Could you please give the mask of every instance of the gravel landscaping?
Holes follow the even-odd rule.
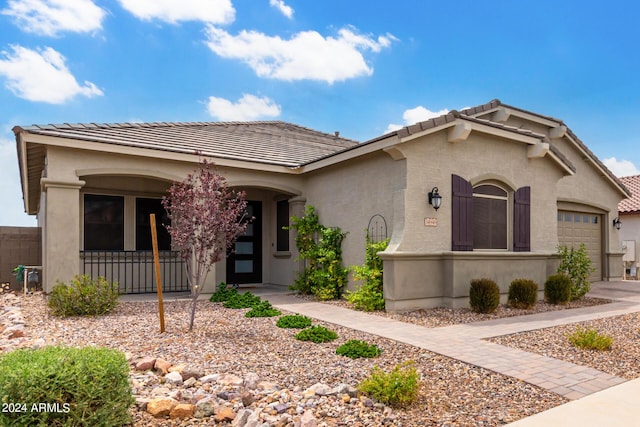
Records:
[[[123,302],[109,315],[92,318],[61,318],[49,316],[43,294],[20,296],[4,293],[0,298],[0,351],[53,344],[106,346],[124,351],[132,364],[131,379],[138,403],[132,411],[137,426],[187,426],[214,425],[212,418],[154,418],[146,409],[147,402],[156,397],[183,402],[196,402],[204,397],[212,398],[217,408],[227,408],[233,417],[246,417],[250,414],[263,425],[300,426],[374,426],[383,425],[406,426],[494,426],[508,423],[566,402],[564,398],[524,382],[401,343],[322,322],[313,322],[337,331],[339,339],[320,345],[293,339],[297,331],[275,327],[277,318],[245,318],[246,309],[233,310],[205,301],[199,302],[194,331],[187,332],[188,302],[166,300],[165,307],[167,333],[160,334],[156,302]],[[593,367],[628,379],[640,376],[639,315],[628,315],[584,323],[614,337],[614,349],[606,352],[578,350],[567,343],[565,336],[576,327],[571,325],[492,339],[498,343]],[[375,365],[389,371],[398,363],[413,360],[421,375],[422,385],[417,402],[405,409],[390,408],[355,393],[354,387],[368,375]],[[559,309],[539,302],[533,310],[516,310],[502,305],[494,315],[480,315],[467,310],[434,309],[402,314],[372,313],[429,327],[434,327]],[[172,382],[168,376],[135,369],[135,363],[144,357],[163,360],[186,371],[197,372],[196,379]],[[373,359],[351,359],[335,354],[335,349],[349,339],[363,340],[382,348],[382,355]],[[573,306],[601,304],[607,300],[587,298]],[[220,418],[216,425],[231,425],[231,418]],[[249,388],[249,378],[260,384]]]

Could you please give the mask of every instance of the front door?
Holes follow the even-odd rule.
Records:
[[[254,220],[248,224],[244,233],[238,237],[234,245],[234,250],[227,258],[227,269],[226,280],[228,284],[237,284],[258,283],[262,283],[262,203],[258,201],[247,201],[246,213],[248,217],[254,217]]]

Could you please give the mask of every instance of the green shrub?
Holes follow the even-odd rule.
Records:
[[[353,279],[364,283],[353,292],[347,291],[346,296],[347,300],[358,310],[367,311],[384,310],[385,306],[383,291],[383,261],[376,253],[385,250],[388,245],[389,239],[378,242],[372,242],[367,231],[366,237],[365,256],[365,262],[363,266],[352,266],[353,275]]]
[[[312,323],[311,319],[305,316],[299,315],[288,315],[280,317],[275,325],[281,328],[288,328],[303,329],[309,327]]]
[[[613,342],[612,337],[604,334],[600,334],[597,330],[590,328],[584,328],[578,327],[575,331],[568,336],[569,342],[576,347],[584,349],[605,350],[609,350]]]
[[[311,341],[315,343],[322,343],[332,341],[338,338],[337,333],[324,327],[325,326],[317,325],[306,329],[304,329],[294,336],[295,338],[302,341]]]
[[[508,302],[512,307],[524,309],[530,309],[536,304],[538,296],[538,284],[531,280],[525,279],[516,279],[511,282],[508,293]]]
[[[590,288],[589,275],[596,270],[592,267],[592,263],[587,253],[585,244],[581,243],[578,249],[561,246],[558,247],[558,252],[561,261],[557,272],[566,274],[570,278],[571,284],[571,300],[576,300],[581,298],[589,292]]]
[[[305,294],[314,294],[318,299],[325,300],[336,299],[340,297],[343,289],[347,282],[348,270],[342,266],[342,242],[346,236],[339,227],[327,227],[319,223],[319,218],[312,205],[307,205],[303,217],[292,217],[291,226],[285,228],[296,230],[296,246],[300,254],[298,259],[305,261],[304,268],[290,288]]]
[[[252,307],[252,309],[248,311],[245,315],[245,317],[253,318],[254,317],[273,317],[281,315],[280,311],[272,307],[271,303],[265,300],[260,302]]]
[[[132,422],[129,410],[134,401],[129,380],[129,368],[124,353],[111,349],[90,347],[82,348],[58,347],[45,347],[38,349],[23,349],[4,354],[0,359],[0,403],[5,404],[19,404],[18,408],[14,407],[12,412],[0,411],[0,426],[120,426]]]
[[[470,301],[470,305],[473,311],[480,313],[491,313],[495,311],[499,304],[500,300],[500,290],[496,283],[490,279],[484,278],[482,279],[475,279],[471,281],[469,296]]]
[[[226,308],[240,309],[245,308],[251,308],[261,302],[261,298],[253,294],[249,291],[246,292],[240,295],[239,293],[233,294],[224,302],[223,306]]]
[[[401,407],[410,404],[417,396],[419,389],[419,375],[412,361],[404,363],[396,365],[393,370],[387,373],[382,370],[378,367],[374,368],[370,376],[360,383],[358,387],[360,391],[369,395],[381,402],[392,406]]]
[[[233,296],[238,294],[237,289],[233,288],[229,288],[225,282],[220,282],[217,287],[216,291],[211,295],[210,300],[212,302],[224,302]]]
[[[49,297],[48,304],[52,311],[52,314],[58,316],[69,316],[102,315],[110,312],[118,305],[118,286],[117,282],[110,283],[103,276],[95,280],[87,275],[76,276],[67,284],[58,282],[54,287]]]
[[[363,341],[357,340],[350,340],[345,343],[336,349],[336,354],[345,356],[353,359],[360,358],[372,358],[378,356],[381,352],[379,348],[375,344],[371,345]]]
[[[544,295],[547,302],[551,304],[567,304],[571,298],[571,281],[569,277],[560,273],[548,277],[544,286]]]

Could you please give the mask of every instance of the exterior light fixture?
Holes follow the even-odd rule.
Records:
[[[613,226],[618,230],[620,230],[621,229],[621,225],[622,223],[619,217],[615,217],[617,218],[613,219]]]
[[[439,191],[437,187],[433,187],[433,189],[428,194],[428,203],[433,206],[433,207],[436,211],[440,208],[442,201],[442,197],[439,193]]]

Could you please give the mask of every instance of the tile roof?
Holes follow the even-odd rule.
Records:
[[[357,145],[357,141],[340,137],[336,134],[327,134],[304,127],[280,121],[257,121],[252,122],[126,123],[102,124],[74,124],[38,125],[13,128],[16,134],[22,130],[29,133],[85,141],[192,154],[197,152],[214,157],[295,167]]]
[[[618,211],[621,213],[635,213],[640,211],[640,175],[635,175],[633,176],[621,177],[620,180],[631,193],[631,197],[622,200],[618,205]]]

